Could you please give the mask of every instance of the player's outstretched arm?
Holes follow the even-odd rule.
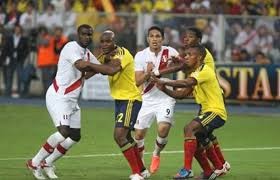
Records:
[[[92,72],[92,71],[97,73],[101,73],[107,75],[113,75],[120,71],[121,70],[120,61],[118,66],[117,63],[111,64],[110,63],[106,64],[94,64],[87,61],[79,60],[75,62],[75,67],[81,71],[84,72]]]
[[[157,83],[158,84],[163,84],[163,85],[175,87],[180,88],[187,88],[195,86],[197,84],[197,80],[195,78],[189,77],[187,79],[181,80],[162,80],[157,78],[153,76],[153,81]]]
[[[172,57],[168,60],[172,62],[170,63],[169,63],[168,67],[167,67],[163,69],[159,70],[159,74],[156,76],[160,75],[169,74],[169,73],[173,73],[177,72],[181,70],[185,70],[187,67],[185,63],[184,64],[184,59],[179,56],[175,56],[177,57]]]
[[[172,64],[169,66],[163,69],[159,70],[159,75],[169,74],[170,73],[174,73],[179,71],[185,69],[185,64],[183,63],[175,63],[177,64]]]
[[[184,88],[177,90],[171,90],[165,87],[167,86],[160,84],[156,83],[158,84],[156,84],[159,89],[161,90],[166,94],[171,97],[175,98],[176,99],[183,99],[189,97],[193,90],[193,88],[189,87],[188,88]]]
[[[92,71],[90,72],[86,72],[84,76],[85,79],[89,79],[90,78],[96,74],[99,74],[96,72]]]

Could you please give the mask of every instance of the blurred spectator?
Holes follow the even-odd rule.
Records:
[[[82,11],[79,13],[77,15],[76,25],[77,27],[83,24],[90,24],[94,29],[97,23],[98,25],[99,19],[99,15],[95,8],[91,6],[89,6],[89,0],[81,0],[82,6]]]
[[[172,28],[172,27],[168,25],[164,27],[164,39],[163,44],[167,46],[170,46],[175,48],[180,46],[180,42],[179,33],[177,30]]]
[[[190,7],[192,11],[192,13],[197,13],[208,12],[210,9],[210,2],[207,0],[195,0],[191,3]]]
[[[240,49],[237,47],[236,47],[232,49],[231,54],[231,60],[232,62],[239,63],[241,60],[241,56]]]
[[[3,70],[4,74],[5,90],[5,95],[7,96],[11,96],[12,94],[12,90],[14,73],[16,70],[17,78],[17,97],[22,94],[23,86],[23,79],[22,81],[23,73],[23,66],[25,61],[28,54],[28,42],[27,38],[23,36],[23,30],[21,26],[20,25],[16,25],[14,29],[14,31],[12,35],[8,37],[5,44],[3,49],[4,55],[6,59],[5,65]]]
[[[3,24],[5,23],[6,15],[5,9],[3,4],[1,2],[0,5],[0,24],[4,25]]]
[[[234,15],[241,15],[242,13],[242,6],[240,1],[234,0],[230,0],[232,1],[228,2],[229,7],[228,12],[229,14]]]
[[[266,54],[272,49],[273,43],[273,38],[272,36],[265,25],[261,25],[257,30],[257,34],[254,39],[253,41],[255,46],[254,49],[256,51],[260,51]]]
[[[254,52],[254,47],[255,47],[254,43],[254,39],[257,35],[256,31],[253,28],[251,23],[246,23],[243,30],[240,24],[235,24],[235,27],[237,31],[237,36],[234,40],[234,45],[238,46],[241,49],[246,49],[248,53],[253,54]]]
[[[64,4],[64,8],[65,8],[62,14],[62,24],[64,29],[64,33],[67,37],[72,36],[76,34],[76,25],[75,27],[76,21],[76,17],[77,15],[74,11],[73,13],[72,7],[73,3],[68,0],[66,0]]]
[[[174,0],[174,6],[172,12],[175,13],[191,13],[191,9],[190,4],[191,4],[191,0]]]
[[[4,64],[5,60],[4,54],[3,51],[5,43],[6,35],[7,37],[6,32],[3,25],[1,23],[0,25],[0,67]]]
[[[65,1],[70,1],[68,0],[50,0],[50,3],[54,5],[55,9],[56,12],[59,13],[63,12],[65,8],[64,7]]]
[[[241,49],[240,52],[240,62],[252,62],[252,60],[251,56],[247,51],[246,49]]]
[[[118,19],[112,23],[112,29],[115,33],[116,37],[115,39],[119,46],[121,46],[125,47],[134,55],[136,52],[136,32],[135,27],[136,25],[134,19],[127,19],[127,22],[125,18],[120,18]]]
[[[43,26],[39,28],[38,42],[37,44],[38,48],[37,59],[37,64],[40,69],[41,69],[42,75],[43,90],[43,94],[44,96],[48,88],[51,84],[55,76],[56,70],[57,62],[55,58],[55,53],[54,48],[55,50],[54,38],[50,33],[49,35],[47,28]]]
[[[46,8],[43,14],[42,14],[38,17],[38,21],[37,22],[39,26],[44,26],[48,28],[48,30],[52,31],[55,26],[58,26],[62,24],[61,19],[61,18],[56,12],[55,14],[55,9],[54,5],[49,3]]]
[[[264,65],[269,64],[271,64],[272,63],[270,59],[262,52],[257,52],[255,56],[255,63],[258,64]]]
[[[31,2],[35,8],[35,5],[33,1],[31,0],[18,0],[17,3],[17,10],[22,13],[26,12],[27,10],[28,12],[28,7],[30,4]]]
[[[17,10],[17,6],[16,2],[12,2],[10,6],[10,9],[7,14],[5,22],[5,27],[9,29],[13,29],[16,23],[17,24],[18,24],[20,20],[21,13]]]
[[[171,0],[154,0],[153,11],[156,12],[171,12],[172,8],[173,10],[174,4],[172,0]]]
[[[131,1],[130,5],[134,12],[139,13],[150,13],[152,10],[153,5],[151,1],[149,0],[132,0],[132,3]]]
[[[24,31],[29,32],[29,31],[37,26],[37,17],[38,19],[34,4],[31,0],[27,5],[27,9],[26,12],[23,13],[20,17],[20,25],[23,27]]]
[[[64,46],[68,41],[67,37],[65,36],[64,36],[63,32],[63,28],[61,27],[55,27],[54,32],[54,43],[55,49],[54,47],[55,55],[55,60],[57,63],[59,59],[59,55],[61,51]]]

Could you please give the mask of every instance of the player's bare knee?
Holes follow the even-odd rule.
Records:
[[[127,143],[128,140],[127,139],[126,134],[119,133],[115,132],[114,135],[114,139],[116,143],[120,146],[126,143]]]
[[[70,136],[70,132],[71,130],[69,126],[67,126],[61,125],[63,126],[59,126],[58,129],[58,130],[63,137],[66,138]]]
[[[81,136],[80,129],[71,129],[71,132],[69,136],[71,139],[77,142],[79,142],[81,138]]]
[[[213,143],[217,143],[217,138],[214,134],[213,136],[213,133],[211,133],[209,134],[209,138]]]
[[[134,138],[136,139],[134,140],[141,140],[145,138],[145,134],[141,133],[136,133]]]

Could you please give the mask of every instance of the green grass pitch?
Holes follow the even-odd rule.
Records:
[[[280,143],[279,139],[280,115],[258,115],[230,114],[228,121],[224,127],[216,131],[216,135],[218,136],[226,158],[230,163],[232,167],[231,172],[225,176],[218,179],[231,180],[273,180],[280,179]],[[113,108],[104,109],[100,108],[82,108],[82,140],[68,152],[67,156],[56,162],[57,172],[61,180],[75,180],[86,179],[95,180],[128,179],[130,172],[127,163],[113,140],[113,129],[114,125],[113,114]],[[0,137],[0,180],[24,180],[33,179],[32,174],[25,168],[25,161],[33,156],[51,133],[55,131],[51,120],[45,107],[31,106],[0,105],[0,118],[1,124]],[[183,164],[183,127],[197,112],[175,112],[176,123],[170,133],[169,142],[165,150],[166,152],[161,155],[161,167],[157,174],[153,175],[150,179],[155,180],[160,180],[171,179]],[[149,166],[151,155],[153,148],[156,135],[155,125],[150,130],[146,139],[145,144],[147,153],[145,159],[147,166]],[[194,159],[194,171],[197,176],[200,172],[200,168]]]

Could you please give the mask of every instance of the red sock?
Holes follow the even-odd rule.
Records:
[[[226,163],[225,162],[225,160],[219,145],[218,143],[213,143],[214,148],[216,153],[222,164]]]
[[[140,171],[143,171],[145,168],[140,155],[140,150],[137,146],[137,144],[132,148],[134,148],[134,152],[137,160],[137,163],[140,169]]]
[[[132,171],[132,174],[136,174],[136,173],[140,174],[140,169],[138,165],[137,160],[134,149],[135,148],[131,146],[131,147],[124,151],[123,152],[124,155],[127,160]]]
[[[192,168],[192,162],[197,146],[197,140],[195,139],[186,139],[184,143],[184,168],[188,170],[191,170]]]
[[[206,149],[207,156],[212,163],[214,165],[215,169],[221,169],[223,168],[223,164],[222,163],[218,157],[212,144],[210,147]]]
[[[209,176],[211,175],[212,171],[212,169],[209,162],[207,157],[206,152],[203,148],[198,148],[195,153],[194,155],[196,159],[199,163],[204,172],[204,175]]]

